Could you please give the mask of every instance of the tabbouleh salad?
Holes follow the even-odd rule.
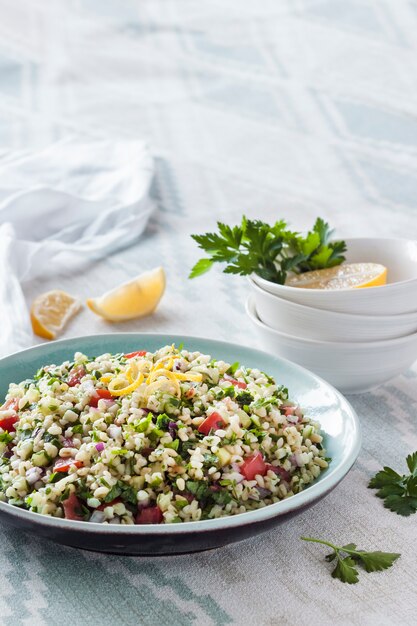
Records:
[[[40,514],[73,520],[115,524],[180,523],[233,515],[260,508],[298,493],[314,480],[328,466],[319,424],[305,416],[300,407],[289,401],[287,390],[262,371],[214,359],[210,356],[169,345],[154,352],[140,351],[129,354],[103,354],[93,359],[77,351],[72,362],[43,366],[33,378],[10,386],[0,413],[0,500]]]

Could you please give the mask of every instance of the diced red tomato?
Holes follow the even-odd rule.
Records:
[[[84,367],[85,366],[80,365],[73,368],[70,373],[68,377],[67,383],[70,387],[74,387],[76,385],[80,384],[82,378],[86,375],[86,371]]]
[[[0,409],[4,411],[12,411],[16,414],[0,419],[0,427],[5,431],[11,432],[15,432],[15,424],[19,419],[17,413],[19,402],[19,398],[11,398],[5,402]]]
[[[224,379],[231,383],[232,385],[237,387],[243,389],[247,388],[247,383],[242,381],[239,381],[227,374],[224,374]]]
[[[17,412],[19,403],[19,399],[17,398],[11,398],[5,402],[0,408],[0,410],[4,411],[7,410],[11,410]]]
[[[11,432],[15,432],[15,424],[19,419],[18,415],[14,413],[14,415],[0,419],[0,427],[5,431]]]
[[[281,477],[281,478],[287,482],[290,482],[291,478],[291,476],[289,472],[283,468],[281,467],[274,466],[270,464],[266,464],[266,472],[270,470]]]
[[[240,467],[241,472],[247,480],[253,480],[256,475],[264,476],[267,470],[267,466],[265,462],[261,453],[258,451],[253,454],[247,457],[246,458],[243,463]]]
[[[125,358],[132,358],[138,356],[145,356],[147,352],[146,350],[139,350],[141,351],[136,351],[131,353],[125,354]]]
[[[70,458],[68,459],[60,458],[55,461],[54,466],[54,471],[57,472],[68,472],[71,467],[74,467],[79,468],[83,467],[83,462],[81,461]]]
[[[108,503],[103,503],[95,510],[102,511],[107,507],[113,506],[124,501],[121,500],[121,498],[117,498],[112,501]]]
[[[208,435],[212,429],[215,430],[221,429],[225,424],[224,420],[220,414],[216,412],[213,412],[202,422],[198,428],[199,432],[205,435]]]
[[[158,506],[152,506],[141,509],[136,516],[135,523],[138,524],[160,524],[163,520],[163,516],[162,512]]]
[[[75,494],[71,492],[71,495],[65,500],[62,503],[64,511],[65,517],[67,519],[79,521],[83,521],[84,519],[82,512],[81,504],[79,500]]]
[[[89,403],[90,407],[92,407],[97,408],[99,399],[112,399],[113,397],[111,393],[106,389],[96,389],[95,391],[95,395],[91,397]]]
[[[282,408],[284,412],[285,416],[294,415],[295,411],[296,411],[296,407],[294,406],[285,406],[287,407],[282,407]]]
[[[11,432],[15,432],[15,424],[19,419],[17,413],[19,402],[19,398],[11,398],[5,402],[0,409],[0,410],[5,411],[13,411],[14,413],[13,415],[0,419],[0,427],[5,431]]]

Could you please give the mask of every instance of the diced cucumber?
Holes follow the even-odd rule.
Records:
[[[248,429],[251,424],[251,418],[245,413],[243,411],[241,415],[240,413],[240,420],[243,428]]]
[[[232,456],[228,451],[223,448],[221,448],[217,453],[218,459],[219,457],[220,464],[222,467],[230,463]]]
[[[253,423],[259,428],[261,427],[260,420],[259,416],[252,414],[251,418],[250,418],[252,423]]]
[[[36,466],[41,467],[46,466],[50,463],[50,459],[46,452],[43,450],[39,451],[34,454],[33,455],[31,460],[33,465]]]

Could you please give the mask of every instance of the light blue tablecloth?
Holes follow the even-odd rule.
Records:
[[[69,0],[65,2],[0,0],[0,156],[7,158],[8,149],[35,149],[63,136],[134,137],[149,139],[158,167],[153,192],[159,204],[142,242],[75,275],[68,273],[24,286],[28,302],[41,291],[58,286],[84,297],[98,294],[146,268],[163,263],[168,273],[168,289],[155,316],[115,328],[122,330],[153,330],[219,337],[256,346],[253,330],[243,311],[247,290],[245,281],[215,272],[191,283],[186,277],[199,254],[188,234],[212,229],[219,218],[232,223],[243,214],[268,220],[285,217],[298,229],[310,226],[318,214],[329,220],[341,235],[416,236],[417,160],[417,7],[416,2],[359,0],[199,0]],[[201,624],[321,625],[326,624],[367,625],[414,624],[416,612],[416,516],[405,519],[388,512],[366,487],[369,477],[385,462],[401,470],[404,456],[417,448],[417,373],[413,369],[375,392],[350,398],[363,423],[364,441],[360,459],[346,480],[323,502],[282,527],[259,538],[205,554],[152,559],[124,558],[76,551],[7,530],[1,532],[0,573],[0,624],[63,624],[166,624],[182,626]],[[358,544],[363,548],[402,552],[402,557],[389,572],[362,576],[359,584],[351,587],[331,578],[320,548],[302,543],[298,538],[304,534]],[[86,311],[67,330],[67,336],[114,330]]]

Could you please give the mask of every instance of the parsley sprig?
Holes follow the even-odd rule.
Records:
[[[378,489],[376,495],[384,500],[384,506],[390,510],[402,516],[408,516],[417,511],[417,451],[412,454],[408,455],[406,459],[407,466],[409,470],[409,474],[400,475],[391,468],[386,466],[373,477],[369,483],[368,487],[374,489]]]
[[[329,562],[336,561],[336,565],[331,574],[333,578],[337,578],[343,582],[350,584],[354,584],[358,582],[359,576],[357,565],[362,565],[367,573],[372,572],[381,571],[391,567],[396,560],[401,556],[399,553],[392,553],[377,551],[370,552],[357,549],[356,544],[352,543],[341,546],[337,546],[327,541],[319,539],[306,537],[301,537],[301,540],[322,544],[331,548],[333,551],[324,558]]]
[[[329,268],[339,265],[346,258],[342,255],[347,249],[344,241],[329,241],[333,232],[323,218],[317,218],[312,230],[305,235],[289,230],[284,220],[278,221],[271,225],[260,220],[250,220],[243,216],[241,224],[231,227],[221,222],[217,222],[218,232],[191,236],[200,248],[209,254],[208,258],[202,258],[193,267],[189,277],[194,278],[210,270],[214,263],[226,263],[225,273],[244,275],[255,273],[267,280],[280,284],[284,284],[289,271],[297,273],[318,269]]]

